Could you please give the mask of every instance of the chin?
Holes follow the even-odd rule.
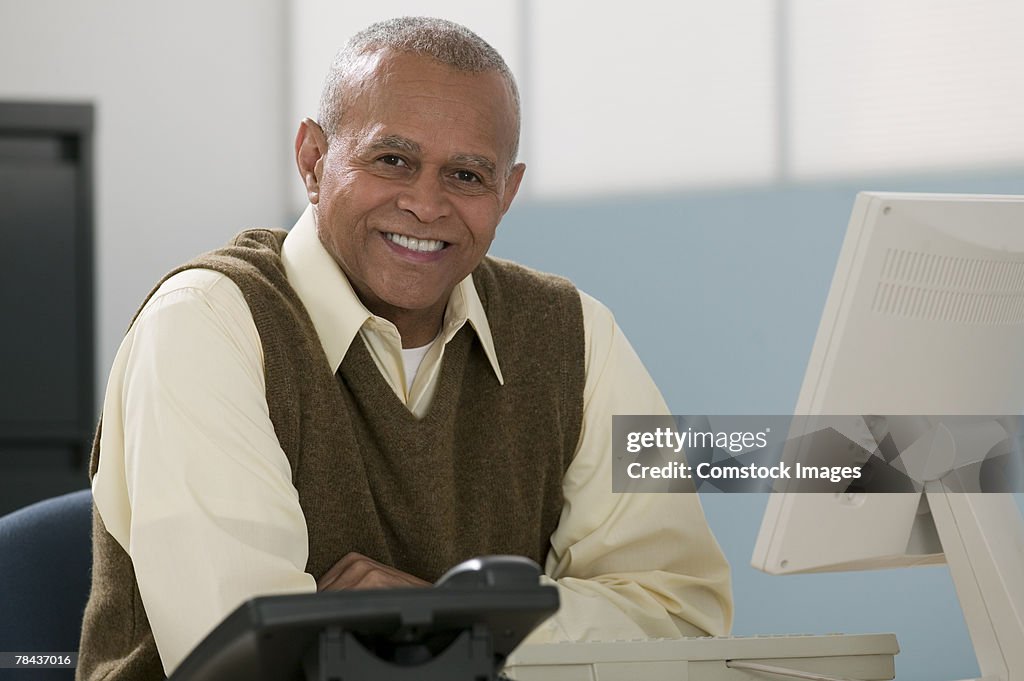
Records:
[[[440,286],[436,283],[425,284],[421,280],[416,279],[400,287],[382,287],[378,289],[382,295],[377,297],[391,307],[409,311],[428,311],[439,306],[443,311],[455,286],[448,287]],[[393,279],[392,283],[396,283]]]
[[[397,290],[393,289],[378,288],[375,293],[375,297],[387,306],[409,311],[428,310],[442,302],[446,304],[449,296],[432,288],[428,294],[426,287],[409,286]]]
[[[424,300],[419,298],[397,297],[390,300],[385,301],[388,305],[394,308],[409,312],[427,312],[433,309],[439,308],[443,311],[447,304],[448,298]]]

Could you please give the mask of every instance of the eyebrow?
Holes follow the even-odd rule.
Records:
[[[371,151],[399,151],[414,154],[420,154],[422,149],[418,143],[398,135],[386,135],[373,141],[367,148]],[[492,179],[496,176],[496,163],[485,156],[474,154],[457,154],[450,159],[450,164],[470,166],[486,174]]]
[[[421,149],[420,145],[413,141],[397,135],[387,135],[373,141],[368,148],[373,151],[384,150],[389,150],[404,151],[410,153],[420,153]]]
[[[496,167],[494,162],[488,158],[483,156],[472,154],[458,154],[451,159],[454,164],[474,167],[479,170],[487,174],[492,178],[496,175]]]

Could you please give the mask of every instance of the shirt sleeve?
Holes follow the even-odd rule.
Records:
[[[126,336],[115,360],[105,400],[99,468],[93,482],[96,504],[107,528],[132,558],[141,595],[165,671],[170,674],[197,643],[241,602],[261,594],[316,591],[314,579],[303,571],[309,554],[306,527],[286,457],[278,443],[267,409],[260,340],[240,289],[225,276],[195,269],[172,278],[151,299]]]
[[[612,493],[612,416],[616,414],[669,414],[663,398],[607,308],[581,292],[586,338],[586,375],[582,431],[576,455],[563,480],[564,507],[546,560],[545,573],[559,588],[561,610],[533,633],[527,642],[536,643],[563,640],[597,640],[716,635],[728,634],[732,619],[732,600],[729,567],[703,515],[697,493]]]

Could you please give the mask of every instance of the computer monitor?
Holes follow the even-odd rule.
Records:
[[[908,194],[864,192],[856,200],[795,411],[799,415],[883,415],[906,442],[922,436],[946,415],[1024,415],[1024,196]],[[1012,495],[953,492],[941,477],[928,481],[923,492],[911,494],[845,494],[775,493],[770,497],[753,556],[754,567],[773,574],[909,566],[947,561],[983,677],[1004,680],[1024,678],[1024,523]],[[846,435],[855,440],[872,433],[867,419],[863,432]]]

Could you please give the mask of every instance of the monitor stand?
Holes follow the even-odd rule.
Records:
[[[940,481],[926,483],[925,492],[965,619],[983,679],[997,681],[1024,681],[1024,538],[1024,522],[1012,494],[953,492]]]

